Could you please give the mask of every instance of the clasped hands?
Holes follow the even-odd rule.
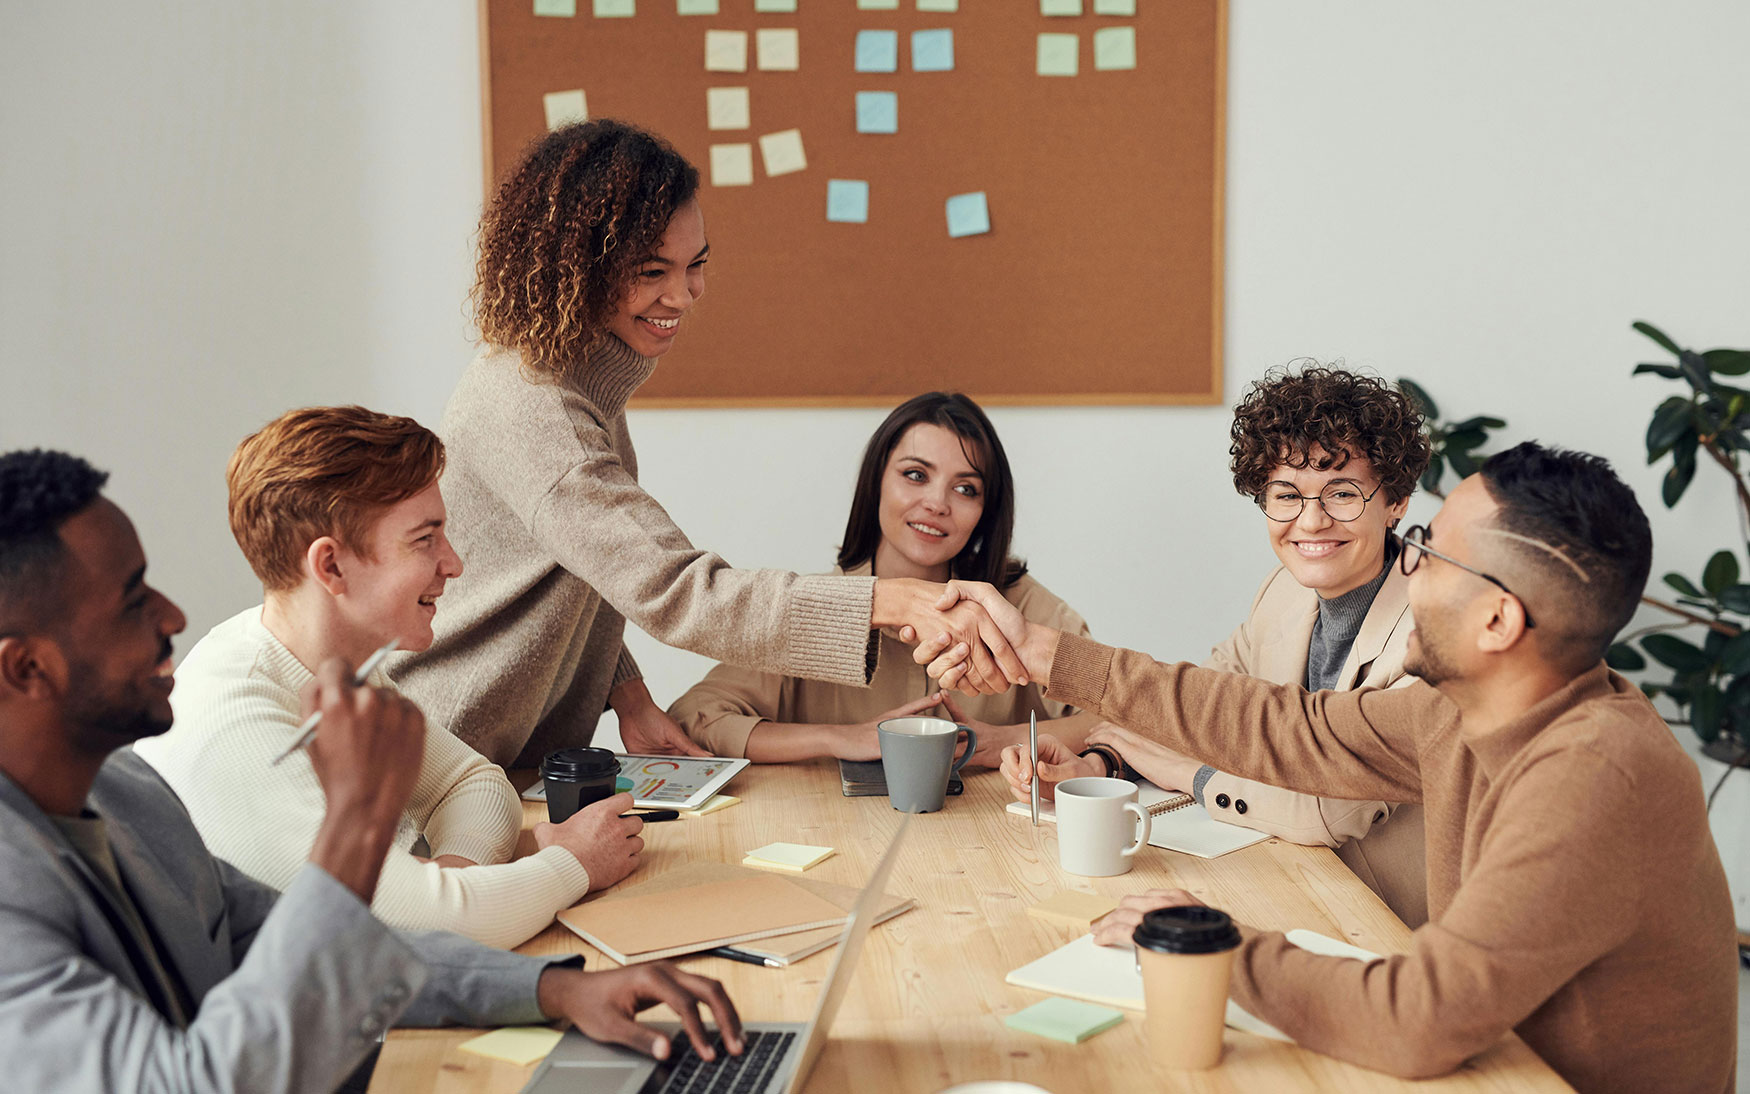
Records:
[[[954,580],[942,585],[914,579],[877,579],[872,620],[876,627],[894,627],[903,641],[916,645],[914,661],[927,666],[928,675],[939,680],[942,686],[971,695],[991,695],[1031,682],[1045,684],[1041,652],[1048,631],[1028,622],[993,586],[985,583]]]

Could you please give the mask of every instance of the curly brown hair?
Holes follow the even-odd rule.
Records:
[[[1353,456],[1365,457],[1372,465],[1392,505],[1412,495],[1431,455],[1423,416],[1411,398],[1382,380],[1308,360],[1292,362],[1255,382],[1236,406],[1230,433],[1231,470],[1237,492],[1256,499],[1281,465],[1322,470],[1341,468]],[[1310,452],[1315,446],[1327,454],[1315,463]]]
[[[533,144],[501,185],[480,225],[477,273],[472,298],[479,332],[487,342],[520,351],[525,366],[557,374],[583,362],[627,293],[638,265],[656,251],[675,212],[697,195],[699,172],[661,138],[618,120],[602,119],[560,127]]]

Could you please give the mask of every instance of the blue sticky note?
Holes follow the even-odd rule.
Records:
[[[986,194],[982,191],[956,195],[947,199],[946,206],[948,233],[951,239],[990,232],[990,223]]]
[[[1077,1044],[1124,1022],[1124,1014],[1119,1010],[1064,998],[1053,997],[1006,1017],[1003,1023],[1010,1028],[1043,1036],[1071,1044]]]
[[[828,179],[826,219],[831,222],[866,223],[868,218],[869,185],[866,181],[854,180]]]
[[[951,29],[915,30],[912,35],[912,69],[916,72],[935,72],[952,71],[954,67],[953,34]]]
[[[898,32],[893,30],[863,30],[858,32],[855,47],[855,70],[859,72],[879,72],[892,73],[897,71],[898,61]]]
[[[889,91],[864,91],[856,93],[856,130],[860,133],[892,134],[897,132],[897,93]]]

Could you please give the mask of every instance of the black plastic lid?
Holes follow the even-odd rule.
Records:
[[[1240,931],[1224,911],[1199,905],[1191,905],[1159,909],[1146,913],[1133,934],[1133,941],[1138,948],[1162,953],[1181,954],[1204,954],[1222,952],[1238,946],[1241,941]]]
[[[589,747],[560,749],[549,753],[542,759],[541,772],[544,778],[554,778],[564,781],[585,781],[603,777],[617,776],[619,770],[618,757],[608,749]]]

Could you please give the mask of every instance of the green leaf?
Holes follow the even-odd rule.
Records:
[[[1448,432],[1445,438],[1445,444],[1448,450],[1455,449],[1460,449],[1468,451],[1476,448],[1487,442],[1487,434],[1481,429],[1454,429]]]
[[[1442,474],[1442,458],[1436,453],[1419,480],[1422,489],[1431,493],[1438,491]]]
[[[1641,363],[1634,368],[1632,375],[1637,375],[1647,373],[1655,374],[1668,379],[1678,379],[1682,377],[1682,371],[1674,366],[1651,363]]]
[[[1711,742],[1719,736],[1721,719],[1726,707],[1723,693],[1715,687],[1703,687],[1695,692],[1690,703],[1691,727],[1704,742]]]
[[[1750,372],[1750,350],[1741,350],[1720,348],[1705,351],[1701,355],[1713,373],[1724,375],[1743,375]]]
[[[1692,401],[1681,396],[1672,396],[1660,404],[1654,413],[1648,427],[1645,439],[1649,464],[1654,462],[1672,449],[1679,437],[1688,431],[1692,431]]]
[[[1632,326],[1636,330],[1657,343],[1670,352],[1675,355],[1682,352],[1678,346],[1670,338],[1657,328],[1643,321],[1635,321]]]
[[[1713,665],[1711,659],[1698,647],[1687,641],[1670,634],[1654,634],[1642,639],[1642,647],[1646,654],[1668,667],[1681,673],[1704,672]]]
[[[1714,387],[1711,372],[1706,362],[1699,354],[1685,350],[1679,354],[1679,366],[1687,382],[1698,391],[1703,392],[1711,391]]]
[[[1693,478],[1696,467],[1693,457],[1686,461],[1682,460],[1675,461],[1664,477],[1661,489],[1662,499],[1668,508],[1674,507],[1685,491]]]
[[[1739,564],[1733,553],[1728,550],[1722,550],[1715,553],[1706,565],[1703,575],[1703,586],[1709,595],[1716,598],[1728,587],[1737,584],[1739,575]]]
[[[1705,599],[1698,599],[1687,597],[1678,597],[1678,603],[1687,606],[1710,612],[1717,611],[1717,605],[1713,600]]]
[[[1720,603],[1728,610],[1739,614],[1750,615],[1750,585],[1738,584],[1722,590],[1718,596]]]
[[[1725,643],[1719,657],[1722,672],[1732,676],[1739,676],[1750,672],[1750,633],[1742,633]]]
[[[1683,595],[1694,597],[1700,597],[1705,594],[1684,576],[1675,572],[1671,572],[1664,575],[1663,580],[1667,585]]]
[[[1644,670],[1647,666],[1646,660],[1633,646],[1626,643],[1615,643],[1608,648],[1605,657],[1606,665],[1619,672],[1630,672]]]
[[[1432,420],[1438,418],[1439,414],[1437,406],[1421,386],[1407,378],[1399,378],[1398,385],[1400,390],[1410,398],[1418,407],[1425,418]]]
[[[1458,476],[1464,478],[1476,473],[1479,464],[1469,451],[1462,449],[1448,449],[1445,454],[1447,461]]]
[[[1448,434],[1452,433],[1483,429],[1498,429],[1506,427],[1506,422],[1502,419],[1490,416],[1476,416],[1453,424],[1449,427]]]

